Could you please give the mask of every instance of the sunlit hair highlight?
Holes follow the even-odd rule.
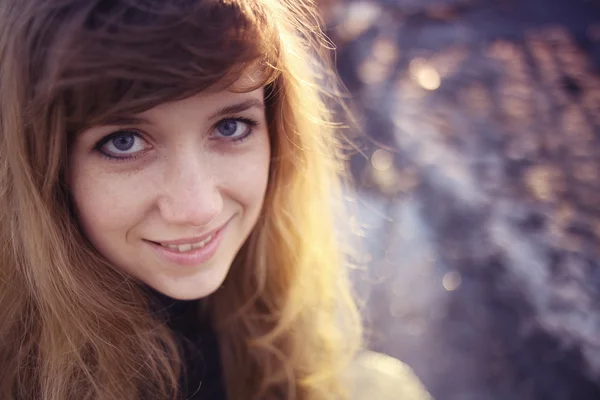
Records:
[[[202,302],[202,308],[211,318],[218,334],[229,400],[265,399],[315,400],[345,397],[338,378],[360,342],[358,323],[334,229],[341,165],[336,157],[335,126],[324,100],[326,86],[336,84],[313,5],[309,0],[86,0],[7,0],[0,10],[0,239],[4,245],[0,248],[0,398],[10,400],[118,399],[176,399],[181,360],[168,328],[149,312],[148,293],[135,281],[112,266],[90,246],[77,225],[65,179],[70,138],[83,129],[120,116],[141,112],[164,102],[185,98],[202,91],[228,88],[244,74],[252,73],[256,84],[241,91],[264,86],[273,157],[265,206],[256,227],[240,252],[222,288]]]

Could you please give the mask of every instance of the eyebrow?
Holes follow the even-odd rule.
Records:
[[[150,121],[144,118],[130,115],[114,115],[102,120],[101,125],[108,126],[133,125],[150,125]]]
[[[263,101],[256,98],[252,98],[238,103],[227,106],[221,109],[215,113],[210,116],[209,119],[215,119],[219,117],[239,113],[253,108],[264,109],[265,106]]]
[[[252,98],[247,100],[224,107],[208,117],[211,119],[216,119],[216,118],[228,115],[235,114],[254,108],[263,109],[265,108],[264,102],[256,98]],[[106,120],[102,121],[102,125],[149,125],[152,123],[147,119],[139,116],[127,115],[116,115],[107,118]]]

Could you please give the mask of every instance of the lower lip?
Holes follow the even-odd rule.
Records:
[[[224,226],[215,233],[211,241],[203,247],[193,249],[187,252],[179,252],[168,248],[153,242],[148,242],[156,253],[162,258],[169,262],[183,266],[189,267],[198,265],[206,262],[212,258],[218,249],[221,241],[225,232],[226,226]]]

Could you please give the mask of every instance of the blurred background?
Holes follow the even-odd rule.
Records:
[[[354,206],[366,248],[357,261],[366,267],[353,270],[353,279],[364,310],[370,348],[397,358],[410,365],[436,400],[526,400],[600,399],[600,3],[595,0],[378,0],[368,1],[320,0],[330,36],[337,48],[337,68],[350,93],[349,101],[363,133],[359,148],[351,163],[358,190]]]

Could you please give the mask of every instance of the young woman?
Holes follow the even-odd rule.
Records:
[[[4,0],[0,8],[0,396],[3,400],[228,399],[280,399],[309,400],[345,398],[339,379],[358,344],[359,325],[338,251],[332,213],[340,164],[336,161],[332,123],[319,88],[328,86],[328,63],[316,18],[309,0]]]

